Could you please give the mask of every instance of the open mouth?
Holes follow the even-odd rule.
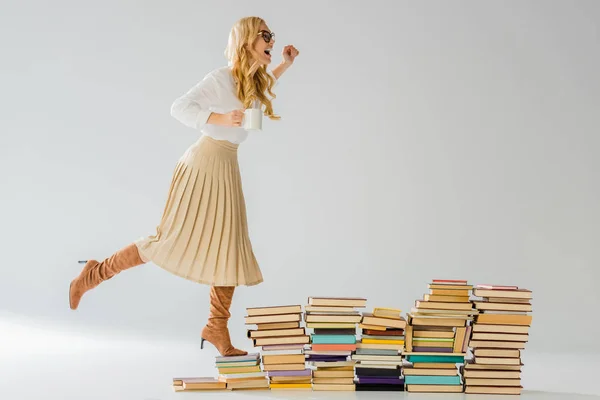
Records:
[[[271,49],[265,49],[264,52],[266,55],[270,57],[271,55]]]

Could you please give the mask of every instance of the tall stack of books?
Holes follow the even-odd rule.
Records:
[[[473,326],[473,333],[468,346],[472,348],[473,359],[465,364],[463,370],[465,381],[465,392],[469,394],[508,394],[519,395],[522,389],[521,380],[521,370],[522,366],[521,353],[528,341],[529,328],[532,321],[531,291],[514,286],[477,285],[473,291],[473,304],[480,313],[476,316]]]
[[[268,382],[265,373],[261,371],[260,362],[260,355],[257,353],[240,356],[220,356],[216,357],[216,365],[219,375],[218,380],[226,385],[227,389],[231,390],[252,389],[261,389],[268,388]]]
[[[470,299],[470,292],[473,287],[465,280],[455,280],[435,279],[428,285],[429,293],[424,295],[422,300],[416,300],[415,305],[407,315],[408,324],[405,331],[405,348],[404,355],[409,364],[404,366],[403,370],[405,379],[406,390],[410,392],[435,392],[450,393],[463,391],[463,385],[457,364],[463,364],[468,350],[468,341],[471,331],[471,322],[478,311],[474,309]]]
[[[261,348],[262,364],[263,370],[268,376],[267,386],[272,390],[283,389],[311,389],[311,371],[306,367],[304,351],[311,338],[306,333],[305,327],[301,326],[303,313],[301,305],[283,305],[277,306],[247,308],[246,325],[255,325],[255,329],[248,329],[247,334],[252,341],[254,346]]]
[[[306,327],[313,330],[311,337],[311,349],[306,351],[308,362],[312,370],[312,388],[316,391],[354,391],[354,366],[355,362],[349,358],[356,349],[356,328],[362,317],[357,308],[365,308],[367,299],[358,298],[308,297],[308,303],[305,307],[306,317]]]
[[[401,309],[385,308],[374,308],[372,313],[363,313],[360,328],[361,339],[357,344],[356,352],[352,355],[352,359],[357,362],[356,367],[356,391],[404,391],[404,379],[402,375],[402,368],[403,358],[401,354],[404,347],[404,330],[406,326],[406,321],[401,315]]]

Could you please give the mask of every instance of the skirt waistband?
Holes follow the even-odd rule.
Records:
[[[218,140],[211,137],[207,135],[203,135],[201,139],[201,141],[206,141],[216,145],[227,150],[233,151],[237,151],[239,144],[233,143],[226,140]]]

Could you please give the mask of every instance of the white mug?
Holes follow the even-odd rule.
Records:
[[[263,114],[261,108],[247,108],[244,113],[244,129],[249,130],[262,130],[262,118]]]

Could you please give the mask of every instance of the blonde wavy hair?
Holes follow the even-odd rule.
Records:
[[[233,76],[237,83],[236,94],[245,108],[253,107],[254,102],[257,101],[264,106],[264,115],[274,120],[279,120],[280,116],[274,114],[273,108],[271,100],[277,96],[271,91],[276,81],[267,71],[266,65],[261,65],[257,62],[253,60],[250,50],[260,31],[260,26],[264,21],[261,17],[250,16],[238,20],[232,28],[230,32],[225,54],[232,69]]]

